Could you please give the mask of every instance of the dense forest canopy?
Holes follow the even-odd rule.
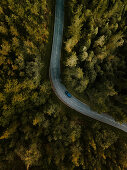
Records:
[[[70,21],[68,21],[68,27],[66,30],[64,61],[64,69],[63,73],[64,81],[68,89],[84,100],[95,110],[100,113],[104,112],[110,114],[118,121],[124,122],[123,121],[127,122],[127,1],[125,0],[77,0],[72,0],[68,2],[70,9],[70,16],[72,16]]]
[[[49,68],[50,54],[52,42],[55,2],[47,0],[1,0],[0,3],[0,83],[0,170],[25,170],[23,169],[32,170],[59,170],[100,169],[117,169],[122,170],[127,167],[127,140],[126,136],[116,129],[113,128],[92,120],[66,107],[58,100],[51,89],[48,74]],[[68,12],[65,17],[66,18],[73,5],[76,6],[76,1],[70,1],[67,7]],[[77,56],[76,51],[73,55]]]

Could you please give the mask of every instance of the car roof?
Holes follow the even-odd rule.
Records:
[[[69,96],[71,96],[71,94],[67,91],[64,92]]]

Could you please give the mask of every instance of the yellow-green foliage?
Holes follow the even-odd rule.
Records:
[[[126,93],[127,79],[124,77],[127,77],[126,73],[127,65],[126,57],[127,49],[127,29],[126,22],[127,16],[126,0],[103,0],[79,1],[71,0],[66,4],[68,5],[72,15],[69,25],[66,29],[65,51],[64,56],[65,57],[63,62],[65,70],[63,72],[64,81],[66,84],[67,88],[74,92],[74,95],[81,97],[83,101],[87,101],[92,108],[98,112],[107,112],[113,116],[118,120],[126,121],[127,117],[126,102],[125,103]]]
[[[7,126],[5,125],[9,124],[10,118],[14,118],[12,115],[18,112],[22,112],[22,110],[27,108],[29,103],[39,105],[44,104],[46,100],[45,100],[46,92],[48,97],[50,93],[48,90],[49,85],[44,87],[45,82],[43,79],[43,86],[41,80],[44,78],[40,75],[45,61],[43,60],[46,51],[45,47],[48,41],[49,33],[49,22],[50,10],[48,4],[46,0],[35,0],[31,1],[27,0],[22,1],[12,0],[0,0],[0,19],[1,17],[0,26],[1,45],[0,47],[0,75],[1,79],[0,84],[0,125]],[[0,138],[3,139],[9,137],[9,132],[5,130],[4,136]]]

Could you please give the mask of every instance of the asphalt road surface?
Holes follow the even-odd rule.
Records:
[[[89,106],[83,103],[79,100],[73,96],[70,98],[65,94],[66,88],[61,82],[60,75],[60,66],[61,50],[63,33],[64,19],[64,0],[56,0],[55,18],[54,27],[54,31],[52,49],[51,58],[50,62],[50,66],[49,70],[50,78],[52,85],[54,91],[58,98],[64,103],[73,109],[81,113],[86,116],[90,117],[97,120],[110,125],[117,128],[122,130],[125,132],[127,132],[127,123],[125,123],[121,124],[117,122],[110,116],[102,113],[103,114],[98,114],[98,113],[91,110]]]

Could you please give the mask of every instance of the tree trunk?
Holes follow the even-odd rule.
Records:
[[[27,170],[29,170],[29,163],[27,166]]]

